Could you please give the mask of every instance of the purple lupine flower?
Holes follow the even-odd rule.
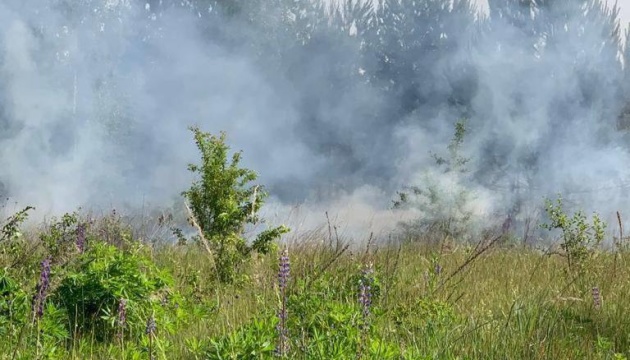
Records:
[[[281,303],[281,307],[278,313],[279,322],[276,328],[278,332],[278,343],[275,350],[276,355],[281,356],[285,356],[289,349],[288,329],[286,323],[288,316],[286,302],[286,290],[290,273],[290,263],[287,249],[285,248],[282,253],[279,260],[278,282],[280,293]]]
[[[125,299],[120,299],[118,306],[117,317],[117,321],[119,329],[118,336],[119,339],[123,337],[123,334],[124,328],[126,324],[126,303],[127,303]]]
[[[156,322],[154,317],[152,314],[147,321],[145,332],[145,334],[152,336],[155,332],[157,328]]]
[[[442,272],[443,268],[440,264],[436,264],[434,270],[435,274],[439,276]]]
[[[290,272],[290,263],[288,255],[288,250],[284,249],[280,258],[280,262],[278,276],[278,280],[280,289],[283,290],[285,289],[289,278]]]
[[[86,234],[86,225],[84,224],[78,224],[77,229],[76,246],[80,253],[84,253],[83,252],[85,248]]]
[[[155,320],[154,315],[151,315],[147,321],[145,332],[145,334],[149,336],[149,358],[150,360],[154,359],[153,348],[153,339],[156,329],[157,331],[157,326]]]
[[[600,291],[598,287],[593,287],[592,289],[592,293],[593,301],[595,309],[600,309],[602,305],[602,301]]]
[[[359,328],[361,335],[361,340],[357,349],[357,353],[356,355],[357,359],[361,359],[363,354],[364,347],[367,341],[369,322],[370,310],[372,303],[372,288],[374,281],[372,263],[366,265],[362,271],[360,280],[359,281],[359,303],[362,309],[362,321]]]
[[[373,271],[372,264],[369,264],[363,269],[361,278],[359,282],[360,289],[359,296],[359,302],[362,307],[362,313],[365,321],[369,317],[371,304],[372,304],[372,295],[373,275]]]
[[[39,319],[43,316],[44,306],[45,300],[47,295],[47,291],[50,283],[50,271],[51,273],[50,264],[50,258],[46,258],[41,264],[41,269],[40,278],[37,284],[36,289],[36,293],[34,296],[32,304],[32,310],[35,314],[36,318]]]

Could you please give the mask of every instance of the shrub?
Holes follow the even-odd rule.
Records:
[[[79,331],[94,331],[98,340],[107,340],[112,338],[114,334],[119,333],[114,320],[122,298],[126,301],[126,312],[125,333],[139,334],[144,330],[145,320],[154,305],[160,301],[159,292],[166,290],[171,281],[167,274],[159,270],[143,252],[142,245],[136,244],[128,251],[123,251],[113,246],[101,242],[94,244],[72,264],[53,295],[54,301],[67,310],[72,328]]]
[[[243,234],[247,225],[257,224],[260,220],[257,214],[268,195],[261,186],[249,184],[257,179],[256,172],[240,167],[241,152],[233,153],[232,160],[228,161],[229,148],[225,143],[225,132],[218,137],[201,131],[197,128],[191,128],[198,148],[201,153],[201,164],[189,164],[188,170],[200,176],[183,194],[190,204],[193,222],[200,232],[199,239],[211,255],[215,265],[219,279],[223,282],[233,282],[237,266],[245,261],[252,251],[267,253],[271,250],[273,241],[289,230],[284,226],[268,229],[258,234],[252,244],[248,245]]]
[[[55,262],[62,262],[79,250],[77,246],[77,237],[79,230],[83,228],[84,225],[80,224],[77,213],[69,214],[66,213],[58,220],[54,218],[52,222],[48,227],[47,231],[40,233],[40,240],[46,249],[48,253]]]
[[[473,199],[471,192],[460,184],[468,172],[466,165],[471,159],[461,156],[461,150],[466,132],[465,122],[461,120],[455,124],[454,135],[448,147],[448,155],[445,157],[432,153],[437,168],[424,172],[424,185],[420,186],[414,185],[406,187],[403,191],[398,192],[398,198],[392,202],[394,209],[414,209],[421,212],[421,217],[417,220],[401,223],[400,226],[405,235],[413,237],[426,234],[437,234],[440,241],[446,238],[461,239],[470,234],[470,228],[473,212],[470,208],[470,203]]]
[[[541,227],[548,230],[560,230],[562,234],[562,238],[561,247],[566,257],[569,270],[582,270],[585,261],[590,258],[596,247],[600,245],[604,238],[606,225],[599,217],[599,215],[595,213],[592,218],[592,223],[588,223],[587,218],[581,210],[576,212],[570,217],[563,208],[562,198],[559,196],[554,204],[549,198],[545,202],[545,209],[551,223],[541,224]]]
[[[32,206],[28,206],[23,209],[8,217],[4,222],[0,231],[0,255],[8,255],[8,259],[12,264],[23,263],[26,261],[26,250],[27,245],[20,229],[20,226],[27,220],[29,211],[34,210]]]

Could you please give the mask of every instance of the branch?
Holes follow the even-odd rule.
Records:
[[[216,265],[214,261],[214,255],[212,251],[206,238],[205,237],[202,229],[198,223],[194,214],[185,200],[184,204],[189,214],[189,219],[191,223],[197,230],[199,234],[200,239],[204,247],[208,253],[210,258],[212,261],[212,266],[216,271]]]

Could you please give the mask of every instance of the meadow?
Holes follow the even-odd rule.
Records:
[[[194,235],[188,236],[172,213],[147,214],[141,221],[114,211],[102,215],[79,210],[38,224],[27,221],[34,208],[16,209],[4,219],[0,234],[0,358],[5,359],[501,359],[626,359],[630,354],[630,318],[629,314],[630,272],[621,218],[613,247],[603,248],[606,237],[605,226],[595,214],[590,220],[580,212],[566,213],[561,200],[546,202],[548,224],[541,224],[556,240],[556,246],[546,247],[523,243],[508,226],[489,228],[464,241],[448,231],[453,219],[432,220],[433,226],[402,232],[387,239],[371,238],[362,244],[339,235],[336,225],[330,222],[316,231],[293,233],[285,226],[269,227],[254,236],[250,234],[267,194],[261,186],[253,184],[256,174],[239,166],[240,152],[231,156],[224,135],[216,136],[192,128],[202,161],[188,166],[197,178],[183,195],[185,212]]]
[[[624,359],[629,353],[630,317],[628,313],[630,273],[624,253],[600,252],[577,277],[568,273],[565,257],[488,239],[478,247],[452,242],[430,245],[420,241],[355,248],[323,230],[289,241],[284,268],[281,249],[254,258],[239,268],[239,276],[230,284],[220,283],[205,251],[197,244],[160,244],[135,236],[119,215],[110,214],[88,226],[82,253],[76,245],[76,228],[61,230],[49,225],[11,240],[3,238],[0,285],[0,329],[3,339],[0,350],[3,359],[61,358],[68,359],[254,359],[280,356],[281,338],[285,339],[283,354],[288,358],[323,359]],[[51,261],[49,273],[42,274],[42,259],[46,252],[45,235],[57,232],[59,243],[68,245],[64,256]],[[289,272],[284,289],[279,286],[279,277]],[[279,326],[283,304],[286,310],[285,325]],[[593,296],[593,287],[599,290],[599,298]],[[48,293],[45,300],[37,296],[42,292]],[[44,276],[47,289],[41,291]]]

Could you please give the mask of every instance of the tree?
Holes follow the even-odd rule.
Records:
[[[200,176],[183,194],[189,203],[189,208],[192,216],[190,221],[200,230],[199,239],[211,256],[220,280],[224,282],[233,282],[239,265],[247,260],[251,252],[268,253],[272,248],[272,242],[289,230],[284,226],[268,229],[258,234],[251,245],[247,244],[244,234],[246,225],[259,223],[260,219],[257,214],[261,208],[267,195],[262,186],[249,184],[257,179],[256,172],[239,167],[241,152],[234,153],[228,162],[229,147],[225,144],[225,134],[223,133],[218,137],[203,132],[197,128],[191,128],[198,148],[201,153],[201,164],[189,164],[188,170]]]
[[[485,89],[479,98],[489,100],[476,106],[477,123],[494,129],[482,142],[482,150],[478,157],[486,160],[478,167],[476,179],[487,186],[511,187],[523,178],[527,179],[526,187],[536,187],[545,184],[549,179],[536,178],[539,169],[546,166],[543,162],[569,139],[587,133],[593,144],[606,139],[615,125],[611,120],[616,119],[619,112],[621,65],[617,57],[620,43],[617,6],[609,7],[598,0],[489,0],[490,12],[485,27],[478,66],[486,73],[509,74],[509,76],[488,76],[484,79]],[[522,136],[513,129],[536,129],[535,135],[526,142],[514,141]]]
[[[368,70],[371,83],[380,88],[394,105],[388,110],[390,117],[397,121],[403,120],[415,111],[421,110],[419,121],[428,121],[438,109],[443,110],[446,104],[453,107],[457,104],[465,105],[474,94],[474,75],[466,65],[465,53],[475,29],[475,7],[467,0],[458,0],[451,2],[436,0],[380,0],[374,26],[366,41],[366,50],[370,52]],[[455,68],[462,71],[459,73],[451,72]]]

